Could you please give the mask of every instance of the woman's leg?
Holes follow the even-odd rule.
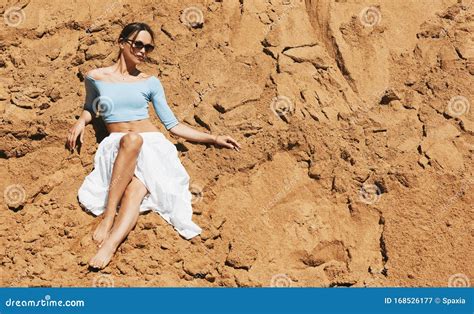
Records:
[[[143,183],[134,176],[127,187],[123,196],[119,212],[110,233],[99,249],[95,256],[88,262],[91,267],[102,269],[109,263],[113,255],[120,244],[127,236],[136,224],[139,214],[140,206],[143,199],[147,193],[147,189]]]
[[[133,176],[136,165],[137,158],[140,152],[141,147],[143,143],[143,138],[137,132],[131,132],[121,137],[119,150],[114,163],[108,194],[108,199],[106,207],[102,215],[102,219],[95,231],[92,238],[99,244],[103,243],[113,225],[116,214],[117,207],[127,186],[130,182]]]

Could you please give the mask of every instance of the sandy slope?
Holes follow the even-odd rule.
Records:
[[[106,1],[101,4],[95,1],[1,1],[0,14],[9,24],[0,24],[0,148],[1,190],[5,192],[0,211],[1,286],[79,286],[102,285],[131,286],[433,286],[461,285],[473,280],[473,180],[474,120],[472,104],[474,79],[474,15],[468,1],[445,0],[403,1],[328,0],[182,1]],[[191,143],[170,136],[154,116],[154,122],[180,150],[180,158],[191,176],[196,222],[204,228],[203,235],[189,242],[183,239],[156,214],[143,215],[108,268],[99,273],[89,272],[85,264],[95,249],[89,237],[97,221],[80,208],[75,197],[83,178],[92,170],[93,155],[104,133],[103,124],[89,125],[81,151],[70,154],[64,147],[67,130],[80,114],[84,95],[83,74],[90,69],[112,64],[118,50],[114,42],[123,25],[136,20],[150,23],[157,35],[152,63],[141,70],[161,77],[169,103],[179,119],[200,130],[231,135],[244,145],[240,152]],[[194,5],[204,16],[203,27],[186,27],[185,9]],[[9,11],[13,5],[23,9],[18,12]]]

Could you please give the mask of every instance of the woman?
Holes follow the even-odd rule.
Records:
[[[189,239],[201,233],[201,228],[192,221],[191,193],[189,191],[189,176],[179,160],[176,148],[150,121],[148,115],[148,102],[152,102],[158,116],[167,130],[176,135],[190,141],[216,144],[239,151],[241,145],[229,136],[208,134],[193,129],[179,122],[167,104],[162,85],[157,78],[141,72],[136,68],[154,48],[154,33],[148,25],[143,23],[131,23],[124,27],[118,39],[120,50],[118,61],[110,67],[96,69],[88,72],[85,78],[86,94],[85,109],[76,123],[69,131],[67,144],[73,152],[78,136],[83,143],[85,125],[91,122],[93,116],[101,116],[110,134],[99,144],[94,160],[94,169],[85,179],[77,195],[82,207],[96,215],[102,215],[102,219],[93,233],[93,238],[99,245],[98,251],[89,261],[90,267],[102,269],[109,263],[117,248],[135,226],[139,213],[152,209],[156,211],[184,237]]]

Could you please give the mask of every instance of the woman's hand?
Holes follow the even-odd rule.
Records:
[[[223,146],[227,148],[234,149],[239,152],[240,148],[240,144],[229,136],[223,135],[214,135],[196,130],[188,126],[183,123],[179,123],[170,129],[169,130],[172,134],[183,138],[190,141],[205,143],[211,143]]]
[[[217,135],[214,140],[214,143],[228,148],[237,150],[238,152],[240,149],[240,144],[238,144],[238,142],[231,137],[226,135]]]
[[[80,142],[83,143],[84,132],[85,128],[85,123],[86,122],[81,119],[79,119],[74,125],[74,126],[69,129],[69,131],[67,139],[67,144],[70,150],[72,151],[75,149],[77,137],[80,136]]]

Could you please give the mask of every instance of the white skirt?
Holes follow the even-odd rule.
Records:
[[[143,139],[143,144],[137,159],[137,163],[134,174],[147,188],[149,192],[144,198],[140,206],[140,213],[152,210],[157,212],[185,238],[190,239],[200,234],[202,229],[192,221],[192,207],[191,202],[192,196],[189,190],[189,176],[179,159],[176,147],[160,132],[139,132]],[[100,142],[94,158],[94,167],[91,173],[87,175],[78,192],[78,200],[81,206],[86,210],[97,216],[103,213],[107,204],[108,194],[114,161],[118,152],[121,137],[128,133],[120,132],[112,132]]]

